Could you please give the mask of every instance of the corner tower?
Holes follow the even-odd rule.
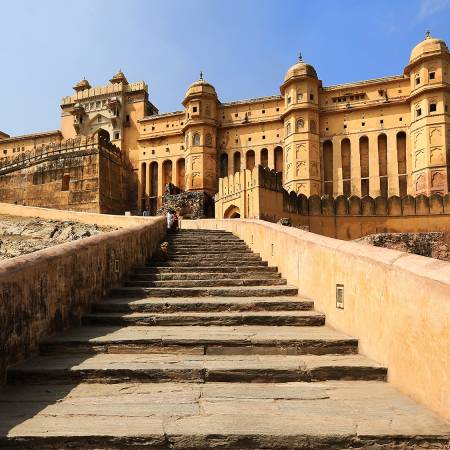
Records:
[[[214,87],[203,79],[203,76],[201,72],[200,79],[192,84],[187,91],[183,103],[186,115],[183,130],[185,141],[186,185],[186,191],[203,191],[212,196],[217,192],[217,120],[218,100],[216,92]]]
[[[319,121],[318,102],[319,88],[321,83],[313,66],[304,62],[300,54],[298,62],[287,71],[284,81],[280,88],[281,94],[284,98],[285,110],[281,117],[284,124],[284,142],[283,185],[286,190],[307,195],[320,194],[321,190],[319,143]]]
[[[414,195],[423,194],[430,195],[434,193],[446,194],[450,190],[450,122],[449,115],[450,91],[450,56],[448,48],[444,41],[434,38],[427,31],[425,39],[412,50],[409,63],[404,72],[410,79],[411,92],[409,97],[411,112],[411,120],[410,131],[412,147],[412,187],[411,191]]]

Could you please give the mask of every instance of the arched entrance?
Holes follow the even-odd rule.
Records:
[[[237,206],[233,205],[232,205],[228,207],[224,213],[224,217],[225,219],[229,219],[240,218],[240,210]]]

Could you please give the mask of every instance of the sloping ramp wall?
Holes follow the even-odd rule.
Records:
[[[39,251],[0,262],[0,385],[4,382],[7,367],[24,359],[37,351],[40,342],[48,336],[80,323],[81,315],[89,309],[92,302],[105,296],[110,288],[115,287],[131,270],[133,266],[145,263],[153,254],[166,233],[166,221],[164,217],[152,218],[142,218],[119,216],[112,216],[35,208],[10,205],[6,208],[0,204],[0,213],[39,217],[58,220],[73,220],[85,223],[93,223],[122,227],[118,230],[47,248]]]
[[[181,221],[182,228],[205,229],[220,229],[230,231],[242,239],[272,265],[277,266],[289,283],[299,287],[301,293],[313,299],[317,308],[326,314],[328,324],[359,339],[361,352],[389,368],[389,380],[396,388],[450,421],[450,263],[411,254],[334,239],[293,228],[252,219],[205,220]],[[338,309],[336,305],[336,287],[343,284],[344,309]]]

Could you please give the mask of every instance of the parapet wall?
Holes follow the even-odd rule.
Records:
[[[300,293],[314,300],[316,308],[326,314],[327,324],[359,339],[360,352],[388,367],[388,379],[396,388],[450,421],[450,385],[449,381],[450,341],[450,263],[392,250],[368,246],[321,236],[291,227],[287,227],[258,220],[221,220],[205,219],[192,221],[185,220],[181,222],[182,228],[205,229],[220,229],[230,231],[241,238],[273,266],[277,266],[288,282],[300,288]],[[337,308],[336,285],[343,285],[343,309]]]
[[[408,195],[402,198],[397,196],[372,198],[368,195],[362,198],[355,196],[348,197],[340,196],[336,197],[313,195],[309,197],[294,192],[288,193],[282,186],[282,174],[258,166],[251,170],[244,170],[219,180],[219,193],[215,196],[216,206],[216,218],[229,218],[228,211],[239,212],[241,218],[259,218],[274,223],[284,217],[291,219],[292,225],[306,227],[314,233],[346,240],[356,239],[366,235],[378,233],[446,231],[450,230],[450,194],[442,195],[434,194],[429,197],[422,195],[415,197]]]
[[[4,380],[7,367],[20,361],[37,351],[39,343],[48,336],[80,323],[82,313],[89,309],[91,302],[104,297],[109,289],[117,285],[131,270],[133,266],[142,264],[150,258],[156,249],[166,232],[165,218],[142,218],[142,223],[137,223],[134,218],[122,217],[132,223],[127,227],[122,221],[118,221],[124,228],[119,230],[59,245],[1,262],[0,269],[0,385]],[[98,224],[114,224],[111,217],[105,221],[103,215],[87,214],[85,217],[92,221],[96,215]],[[70,220],[77,220],[73,214],[84,214],[70,212]],[[69,213],[60,210],[61,215]]]

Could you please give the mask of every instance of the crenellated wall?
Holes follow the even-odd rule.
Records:
[[[415,232],[446,231],[450,230],[450,194],[443,195],[435,194],[430,196],[420,195],[414,197],[410,195],[373,198],[369,196],[362,197],[352,196],[348,198],[342,195],[336,197],[313,195],[309,197],[294,192],[288,193],[282,186],[281,174],[258,166],[251,171],[245,170],[219,180],[219,191],[215,198],[216,206],[216,218],[257,218],[272,222],[276,222],[283,217],[288,217],[295,226],[308,227],[311,232],[346,240],[355,239],[369,234],[391,232]]]

